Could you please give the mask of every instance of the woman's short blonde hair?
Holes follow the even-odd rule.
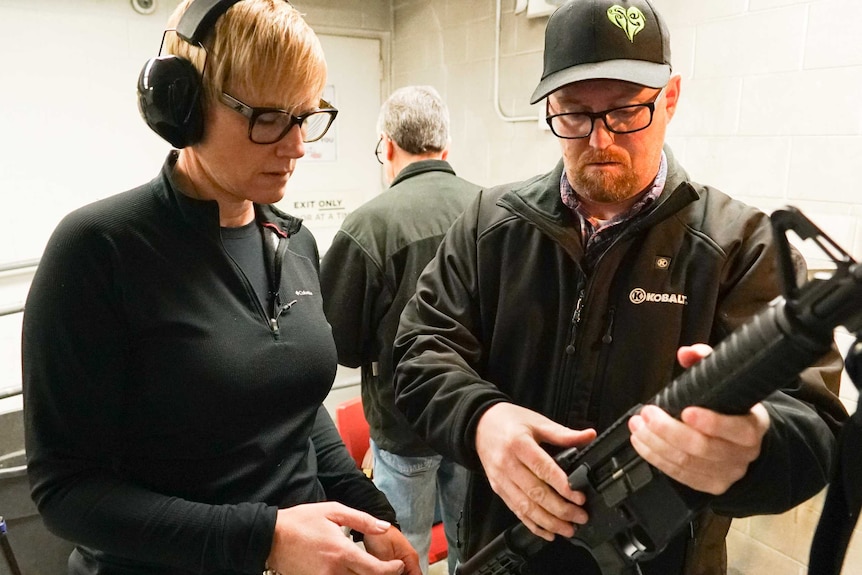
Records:
[[[163,53],[173,54],[190,60],[202,75],[203,95],[202,103],[205,108],[218,100],[222,91],[240,90],[243,96],[253,100],[255,104],[278,107],[308,105],[308,97],[315,98],[310,104],[315,105],[322,94],[326,79],[326,65],[323,51],[317,36],[298,11],[286,0],[242,0],[230,7],[219,19],[203,40],[204,49],[187,43],[172,31],[193,0],[183,0],[170,18]],[[284,100],[270,101],[275,94]]]

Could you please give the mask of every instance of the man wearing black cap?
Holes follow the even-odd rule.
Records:
[[[713,188],[692,181],[663,142],[680,97],[680,78],[671,74],[669,35],[663,20],[648,0],[571,0],[552,14],[545,33],[545,71],[531,101],[546,99],[547,120],[562,149],[562,161],[548,174],[484,191],[448,233],[401,318],[396,345],[396,404],[433,448],[470,468],[471,480],[462,532],[462,558],[469,559],[501,532],[520,521],[550,543],[531,559],[533,573],[594,573],[597,569],[579,547],[566,542],[587,519],[584,493],[570,490],[566,475],[547,452],[585,444],[637,404],[651,398],[683,369],[705,355],[701,341],[714,345],[780,295],[775,245],[768,217]],[[772,395],[743,415],[726,416],[701,408],[687,408],[678,421],[653,404],[628,420],[632,445],[643,458],[670,477],[694,489],[714,495],[710,506],[655,558],[640,564],[644,574],[718,574],[727,572],[724,539],[731,517],[783,512],[817,493],[825,485],[832,462],[837,428],[847,415],[837,397],[840,356],[835,352],[801,376],[794,386]]]

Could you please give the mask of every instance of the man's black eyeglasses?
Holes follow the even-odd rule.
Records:
[[[377,160],[381,165],[383,165],[383,161],[381,158],[381,146],[383,142],[383,137],[381,136],[376,146],[375,145],[375,149],[374,153]]]
[[[547,115],[546,120],[555,136],[566,139],[579,139],[589,137],[593,131],[596,119],[601,119],[610,133],[625,134],[636,132],[644,129],[651,125],[654,113],[656,101],[660,98],[664,91],[664,86],[650,102],[619,107],[599,112],[569,112]],[[549,112],[550,101],[547,105]]]
[[[290,130],[295,125],[300,127],[302,135],[302,141],[306,143],[314,142],[321,139],[326,133],[337,115],[337,110],[324,100],[320,100],[319,107],[307,113],[296,116],[283,109],[264,107],[251,107],[223,91],[220,100],[230,108],[248,118],[249,122],[248,137],[252,142],[260,144],[270,144],[281,140]]]

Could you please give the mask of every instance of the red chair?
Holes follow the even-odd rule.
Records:
[[[363,461],[369,448],[369,425],[365,419],[360,396],[345,401],[336,406],[335,421],[337,429],[351,456],[359,468],[363,469]]]
[[[357,397],[345,401],[335,407],[335,420],[336,426],[350,454],[360,469],[370,475],[371,469],[367,465],[366,461],[369,450],[369,426],[364,416],[361,399]],[[447,543],[443,522],[438,522],[432,528],[431,545],[429,553],[429,565],[446,559],[448,555]]]

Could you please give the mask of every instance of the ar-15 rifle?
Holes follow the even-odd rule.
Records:
[[[785,208],[770,215],[777,246],[784,294],[715,347],[713,353],[684,372],[647,403],[655,404],[677,418],[686,406],[700,406],[725,414],[743,414],[771,393],[792,384],[800,372],[818,361],[831,347],[834,329],[841,324],[854,334],[862,328],[862,267],[795,208]],[[627,420],[643,407],[637,404],[584,449],[571,448],[557,455],[556,461],[567,473],[571,489],[584,492],[589,519],[569,541],[589,550],[604,575],[640,572],[637,563],[653,558],[710,503],[710,496],[677,483],[644,461],[631,446]],[[549,543],[519,523],[500,535],[456,570],[457,575],[519,575],[529,559]],[[827,279],[815,278],[798,288],[787,231],[794,231],[802,240],[813,240],[835,264],[837,270]]]

